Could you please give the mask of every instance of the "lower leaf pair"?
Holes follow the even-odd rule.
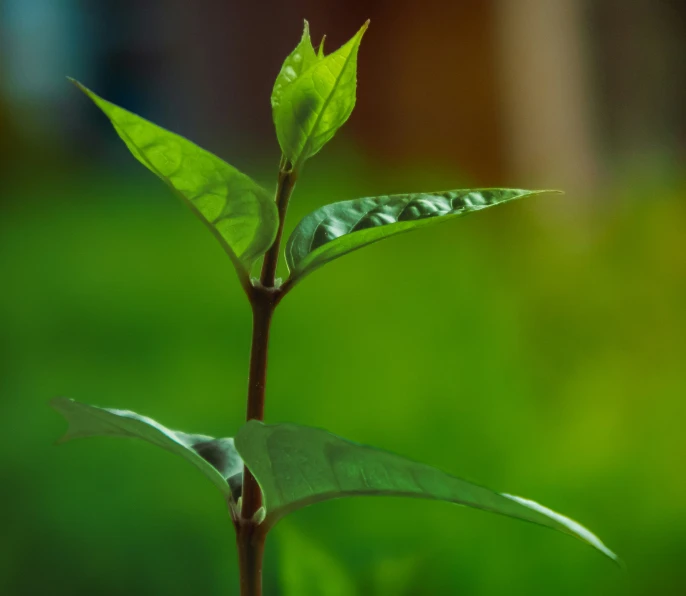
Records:
[[[235,438],[216,438],[170,430],[150,418],[128,411],[95,407],[64,398],[56,398],[50,404],[68,420],[69,429],[60,441],[92,436],[117,436],[141,439],[181,456],[195,466],[217,486],[235,514],[238,515],[244,465],[255,476],[263,492],[265,511],[263,525],[266,532],[288,513],[317,502],[348,496],[400,496],[445,501],[532,522],[572,536],[588,544],[618,563],[618,557],[605,546],[599,538],[578,523],[531,500],[496,492],[445,473],[437,469],[382,450],[349,441],[323,430],[291,424],[267,425],[254,420],[248,421],[238,432]]]

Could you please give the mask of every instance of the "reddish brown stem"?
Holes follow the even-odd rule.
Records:
[[[265,536],[257,527],[252,524],[247,524],[237,527],[237,547],[239,560],[240,576],[240,596],[262,596],[262,568],[265,540]]]
[[[253,317],[252,342],[250,362],[248,396],[247,401],[247,419],[264,420],[264,404],[266,383],[268,348],[270,326],[274,308],[274,294],[266,289],[256,287],[252,303]]]
[[[273,291],[256,285],[253,289],[251,300],[253,313],[253,329],[250,365],[246,420],[263,420],[267,369],[269,331],[275,304]],[[262,505],[262,498],[261,491],[254,477],[246,467],[244,471],[242,494],[242,506],[241,517],[245,520],[251,520]]]
[[[295,171],[281,170],[279,173],[276,195],[276,200],[279,216],[279,223],[276,238],[272,246],[265,255],[260,280],[262,285],[267,288],[273,287],[275,283],[275,277],[278,261],[280,247],[290,196],[294,188],[297,177]]]
[[[279,215],[279,222],[275,241],[265,256],[260,281],[255,281],[248,292],[252,309],[253,322],[246,420],[263,420],[264,416],[268,353],[269,331],[274,310],[281,296],[281,291],[275,285],[275,277],[280,247],[289,199],[295,184],[296,177],[294,173],[282,168],[279,173],[276,195],[276,202]],[[241,511],[235,519],[239,560],[241,596],[262,596],[262,562],[266,535],[262,530],[258,513],[263,506],[261,489],[251,472],[245,467],[243,476],[242,499]]]

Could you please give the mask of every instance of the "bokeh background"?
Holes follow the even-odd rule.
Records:
[[[0,593],[9,596],[61,595],[238,594],[232,527],[217,491],[183,461],[133,440],[95,439],[53,447],[66,425],[46,404],[56,394],[103,406],[133,409],[176,429],[231,437],[243,419],[250,325],[248,306],[220,247],[183,205],[132,159],[100,113],[64,79],[70,74],[110,99],[198,142],[271,187],[279,158],[268,102],[272,82],[308,17],[316,41],[326,32],[329,51],[346,41],[368,17],[372,22],[360,51],[358,105],[345,129],[307,167],[293,198],[287,229],[323,203],[377,194],[475,186],[563,188],[566,195],[535,198],[379,244],[335,262],[305,280],[284,302],[274,321],[266,419],[314,425],[418,459],[498,489],[532,498],[586,523],[626,560],[626,575],[580,543],[533,526],[445,504],[382,498],[333,501],[298,512],[276,528],[267,545],[266,593],[299,596],[462,594],[675,595],[686,593],[686,405],[686,111],[686,4],[678,0],[485,0],[240,2],[232,0],[2,0],[0,12]]]

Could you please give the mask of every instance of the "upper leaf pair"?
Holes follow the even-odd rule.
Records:
[[[274,201],[267,192],[247,176],[195,144],[101,98],[80,84],[76,83],[109,118],[117,132],[134,156],[179,195],[208,227],[220,242],[233,262],[244,288],[249,291],[251,266],[273,245],[279,226],[279,214]],[[306,216],[295,228],[286,246],[286,259],[291,275],[286,283],[290,288],[308,274],[329,261],[381,239],[443,221],[541,191],[510,189],[473,189],[362,198],[327,205]],[[271,98],[276,131],[283,153],[283,166],[297,171],[305,160],[318,152],[348,118],[355,104],[357,52],[368,23],[363,26],[353,38],[332,54],[325,56],[322,43],[318,53],[313,49],[306,21],[300,43],[286,59],[276,79]]]
[[[265,516],[263,522],[266,531],[290,512],[321,501],[348,496],[401,496],[445,501],[528,521],[574,536],[616,561],[617,557],[591,532],[576,522],[530,500],[499,493],[447,474],[437,469],[382,450],[348,441],[323,430],[290,424],[267,425],[254,420],[247,422],[239,431],[235,439],[215,439],[202,435],[192,435],[168,429],[151,419],[128,411],[97,408],[59,397],[51,403],[69,422],[69,430],[62,440],[99,435],[119,436],[139,438],[180,455],[201,470],[219,489],[236,513],[244,463],[256,478],[264,495]]]
[[[167,184],[196,214],[208,227],[229,255],[245,288],[250,286],[250,272],[255,260],[264,255],[274,242],[279,225],[278,210],[270,194],[247,176],[216,156],[182,137],[166,130],[102,98],[78,82],[73,81],[106,115],[135,158]],[[286,160],[294,167],[298,167],[309,157],[317,153],[349,116],[355,104],[357,50],[367,24],[345,45],[329,56],[324,56],[322,44],[318,55],[313,49],[306,22],[302,41],[286,60],[277,78],[272,95],[272,103],[277,134]]]

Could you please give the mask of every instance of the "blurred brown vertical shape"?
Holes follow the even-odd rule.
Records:
[[[15,141],[13,131],[10,127],[10,122],[9,113],[4,103],[0,100],[0,172],[4,171],[6,166],[9,164],[13,146],[17,142]]]
[[[517,185],[563,188],[569,191],[588,192],[597,185],[599,174],[599,156],[592,130],[592,105],[589,87],[589,74],[584,53],[585,41],[585,24],[582,0],[497,0],[497,23],[500,51],[502,90],[502,107],[506,120],[508,159]]]
[[[458,169],[476,182],[491,183],[504,180],[504,163],[502,151],[502,127],[499,116],[495,72],[494,12],[492,0],[462,0],[458,2],[427,1],[421,2],[379,0],[374,2],[362,2],[373,21],[360,57],[360,87],[358,105],[351,126],[374,156],[397,165],[418,161],[422,164],[429,162]]]
[[[631,0],[602,0],[593,4],[595,43],[602,73],[599,83],[603,112],[602,117],[604,132],[607,137],[607,148],[620,167],[630,168],[634,174],[654,173],[655,168],[671,164],[671,160],[683,162],[686,142],[686,21],[686,3],[682,0]]]

